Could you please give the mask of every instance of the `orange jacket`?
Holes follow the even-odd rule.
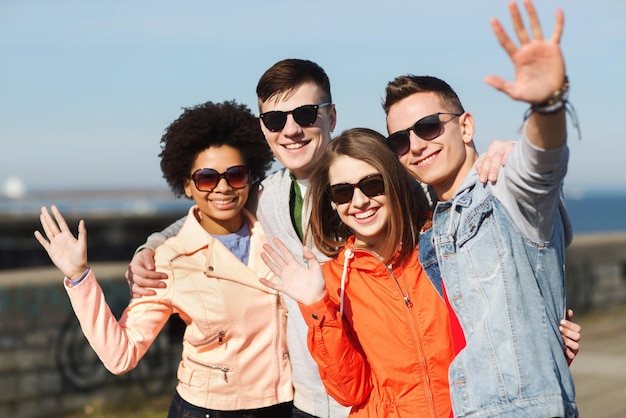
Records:
[[[310,306],[299,305],[308,327],[308,346],[319,367],[321,376],[328,393],[343,405],[352,406],[351,417],[450,417],[451,407],[447,374],[453,354],[449,317],[445,304],[429,280],[418,261],[416,249],[409,262],[390,271],[373,253],[352,247],[352,239],[347,246],[354,254],[347,261],[343,303],[344,315],[340,316],[341,280],[346,254],[343,250],[337,258],[326,262],[323,267],[328,293],[323,299]]]

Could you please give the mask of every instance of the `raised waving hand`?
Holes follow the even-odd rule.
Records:
[[[565,78],[565,66],[560,44],[564,23],[564,15],[562,9],[557,9],[555,26],[551,37],[547,39],[544,38],[538,16],[533,3],[529,0],[525,0],[524,4],[529,17],[530,33],[525,27],[516,2],[509,3],[509,9],[514,29],[519,42],[519,46],[509,37],[497,19],[492,19],[491,23],[492,29],[499,42],[509,56],[514,67],[515,75],[514,81],[508,81],[498,76],[492,75],[485,78],[486,83],[505,93],[515,100],[523,101],[532,104],[538,104],[543,102],[562,86]]]
[[[54,204],[51,208],[52,216],[46,207],[42,207],[40,217],[41,224],[44,234],[37,230],[33,233],[35,237],[46,251],[52,261],[63,274],[72,280],[78,280],[88,267],[87,260],[87,234],[84,221],[80,220],[78,227],[78,239],[75,238],[58,209]]]
[[[303,249],[303,253],[309,267],[304,266],[296,259],[285,245],[276,237],[273,241],[276,249],[269,244],[264,244],[265,253],[261,253],[261,258],[276,276],[280,278],[279,282],[274,282],[261,278],[259,279],[261,283],[277,291],[285,294],[300,303],[306,305],[310,305],[322,299],[326,293],[325,281],[321,267],[315,256],[310,250],[305,247]]]

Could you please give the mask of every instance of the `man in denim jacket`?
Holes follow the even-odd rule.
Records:
[[[511,152],[495,183],[482,184],[474,164],[478,156],[473,144],[474,122],[448,84],[437,78],[425,76],[400,76],[388,84],[384,106],[387,115],[388,143],[408,170],[419,180],[432,186],[439,199],[433,214],[433,225],[420,238],[420,261],[457,315],[465,338],[465,346],[452,363],[449,372],[454,414],[460,417],[576,417],[578,413],[574,400],[574,385],[563,351],[563,342],[558,329],[559,320],[565,317],[565,248],[571,242],[572,232],[562,198],[562,188],[568,160],[566,116],[568,80],[559,43],[563,26],[563,11],[557,10],[556,26],[551,38],[543,39],[536,12],[530,0],[525,0],[531,31],[527,32],[515,3],[510,4],[510,11],[520,46],[516,46],[496,20],[492,20],[493,31],[515,66],[515,79],[512,83],[492,75],[485,79],[487,84],[530,106],[520,142]]]

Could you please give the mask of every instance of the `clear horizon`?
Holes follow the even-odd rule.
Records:
[[[0,155],[0,193],[18,191],[166,187],[159,168],[160,138],[165,128],[180,115],[182,108],[209,101],[237,100],[257,112],[255,90],[258,77],[276,61],[290,57],[310,59],[327,69],[339,118],[336,132],[361,125],[385,132],[384,114],[380,105],[386,83],[397,75],[409,73],[436,75],[451,83],[477,122],[476,145],[482,151],[493,139],[517,139],[525,107],[486,85],[482,79],[490,73],[512,78],[510,63],[491,31],[489,20],[497,16],[511,33],[506,0],[415,2],[396,0],[365,5],[361,1],[320,0],[313,5],[282,0],[261,4],[248,1],[171,3],[164,0],[98,3],[67,0],[53,2],[6,0],[0,4],[0,51],[3,63],[0,73],[0,138],[6,149]],[[622,162],[626,147],[620,127],[626,84],[621,81],[626,70],[626,1],[606,0],[601,5],[583,0],[536,0],[545,37],[552,33],[556,7],[564,8],[565,26],[562,43],[571,85],[570,99],[580,118],[582,141],[570,122],[570,161],[565,188],[573,193],[595,189],[626,190],[626,165]]]

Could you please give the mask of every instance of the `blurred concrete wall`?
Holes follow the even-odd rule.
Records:
[[[567,251],[567,265],[568,305],[580,313],[597,310],[605,310],[617,306],[626,306],[626,233],[576,235],[572,244]]]
[[[54,268],[45,267],[0,272],[0,417],[28,418],[51,417],[63,417],[70,413],[83,412],[85,407],[95,403],[130,402],[135,405],[143,400],[148,403],[150,397],[173,391],[177,364],[180,359],[180,324],[174,320],[170,321],[136,369],[122,376],[115,376],[106,370],[87,342],[75,317],[62,284],[62,275]],[[129,301],[129,290],[123,275],[126,268],[126,263],[95,263],[91,265],[97,273],[107,299],[114,313],[119,316]]]

